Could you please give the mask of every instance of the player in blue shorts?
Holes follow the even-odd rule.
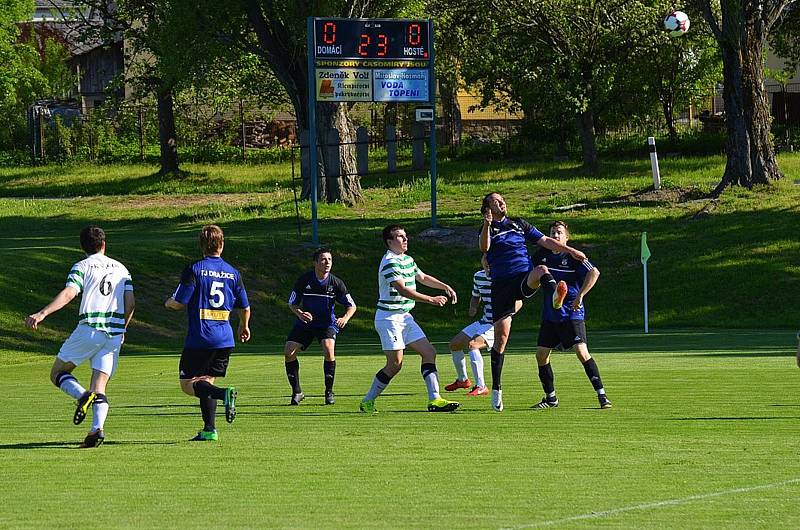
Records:
[[[538,338],[536,355],[539,375],[545,394],[541,401],[534,407],[539,409],[556,408],[559,403],[555,391],[553,371],[550,362],[550,352],[559,345],[564,349],[573,348],[598,396],[600,407],[604,409],[611,408],[612,404],[606,395],[597,365],[589,353],[586,340],[584,296],[592,289],[600,275],[599,271],[588,260],[580,261],[573,258],[570,254],[540,249],[533,257],[534,265],[547,267],[554,279],[565,282],[568,289],[563,306],[556,310],[546,298],[542,307],[542,320]],[[550,226],[550,237],[566,246],[570,236],[567,224],[562,221],[555,221]]]
[[[356,311],[356,305],[343,281],[331,273],[333,258],[329,248],[318,248],[313,255],[314,269],[305,273],[298,278],[288,300],[289,307],[297,319],[287,339],[284,350],[286,374],[292,391],[290,405],[298,405],[305,397],[300,384],[298,351],[305,350],[314,339],[318,340],[323,350],[324,360],[323,367],[325,386],[324,404],[331,405],[335,403],[333,388],[336,365],[334,348],[338,332],[345,327]],[[336,301],[346,307],[343,317],[335,317],[334,308]]]
[[[505,348],[510,334],[512,317],[518,309],[517,302],[529,297],[542,285],[545,290],[545,295],[552,298],[553,307],[560,308],[566,294],[566,284],[556,282],[545,266],[533,266],[526,245],[527,241],[549,250],[567,253],[580,262],[587,258],[583,253],[546,236],[523,219],[508,217],[505,199],[498,193],[489,193],[483,198],[481,210],[484,220],[480,235],[479,244],[481,251],[486,253],[492,276],[491,296],[492,295],[495,342],[490,351],[492,378],[492,408],[499,413],[503,410],[501,379]]]
[[[235,308],[239,313],[238,337],[243,343],[250,339],[249,319],[250,309],[246,292],[239,272],[221,258],[224,246],[224,233],[217,225],[207,225],[200,230],[200,246],[204,257],[185,268],[175,293],[166,301],[165,306],[173,310],[187,310],[188,330],[179,367],[180,386],[185,393],[199,399],[204,428],[191,441],[216,441],[218,437],[215,424],[217,400],[224,400],[226,421],[233,422],[236,414],[235,403],[238,391],[233,387],[222,388],[214,385],[215,379],[226,375],[230,355],[236,343],[228,318]]]

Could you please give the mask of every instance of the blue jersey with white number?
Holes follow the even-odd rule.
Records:
[[[181,281],[173,296],[176,301],[186,306],[188,318],[188,331],[184,347],[202,349],[230,348],[235,345],[234,333],[229,323],[230,312],[235,308],[248,308],[249,304],[246,292],[239,272],[220,257],[208,256],[186,267],[182,274]]]
[[[506,217],[500,222],[493,220],[490,226],[490,246],[487,255],[492,280],[501,280],[532,269],[531,261],[525,242],[535,243],[545,235],[522,219],[511,219]]]

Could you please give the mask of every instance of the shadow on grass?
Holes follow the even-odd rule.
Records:
[[[31,442],[11,444],[4,444],[0,445],[0,450],[20,450],[43,449],[80,449],[79,442],[73,441],[48,441],[46,442]],[[105,441],[103,445],[159,445],[174,445],[180,443],[175,441]]]
[[[751,416],[744,416],[742,417],[698,417],[694,418],[690,417],[669,419],[669,421],[707,421],[711,422],[716,421],[762,421],[785,420],[798,420],[800,417],[794,416],[767,416],[763,417]]]

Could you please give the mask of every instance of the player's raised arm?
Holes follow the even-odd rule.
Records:
[[[580,307],[582,305],[584,296],[594,287],[600,275],[600,270],[594,267],[587,272],[583,282],[581,288],[572,304],[572,309],[577,311]]]
[[[564,244],[548,236],[542,236],[537,242],[538,245],[554,252],[561,252],[569,254],[575,259],[582,262],[587,259],[586,255],[582,252]]]
[[[61,309],[72,301],[78,293],[73,287],[67,286],[55,296],[53,300],[38,312],[30,315],[26,319],[26,326],[34,330],[38,329],[38,324],[42,322],[47,316]]]
[[[428,287],[441,290],[445,292],[447,298],[449,298],[452,304],[457,303],[457,293],[447,284],[430,275],[426,274],[418,269],[416,276],[416,280],[422,284]]]

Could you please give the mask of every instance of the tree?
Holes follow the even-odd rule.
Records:
[[[34,11],[34,2],[30,0],[3,0],[3,5],[0,11],[0,109],[19,109],[32,101],[36,94],[46,91],[48,83],[45,77],[37,67],[39,63],[39,59],[35,49],[30,43],[20,42],[20,24],[27,22],[31,19]]]
[[[305,1],[291,2],[276,0],[243,0],[226,3],[223,7],[215,0],[174,0],[203,21],[208,31],[217,35],[221,41],[258,55],[266,63],[289,97],[299,129],[308,123],[309,114],[308,99],[308,76],[306,40],[306,18],[310,16],[336,16],[349,18],[393,16],[396,6],[387,7],[371,0],[333,0],[318,2]],[[328,202],[341,201],[350,205],[362,199],[360,180],[356,174],[354,145],[341,145],[337,153],[342,175],[330,175],[331,162],[327,150],[322,149],[319,158],[319,197]],[[327,144],[326,131],[336,129],[343,144],[356,141],[347,103],[317,103],[317,145]],[[310,181],[304,180],[302,198],[310,197]]]
[[[795,0],[720,0],[718,4],[711,0],[700,0],[703,16],[709,25],[722,53],[724,86],[723,90],[727,135],[726,147],[727,159],[725,171],[720,182],[712,192],[712,196],[718,196],[726,187],[740,185],[749,188],[756,184],[768,184],[782,177],[770,138],[770,114],[764,86],[763,52],[770,30],[780,20],[788,5],[796,4]]]
[[[598,118],[614,107],[620,96],[630,89],[631,62],[644,53],[647,35],[653,32],[666,7],[641,0],[482,0],[468,4],[454,0],[447,3],[470,29],[471,38],[479,38],[479,51],[465,61],[465,77],[473,81],[482,81],[485,99],[492,100],[491,93],[504,92],[520,103],[529,120],[548,119],[553,127],[564,128],[565,120],[576,123],[580,135],[584,169],[595,172],[598,164],[595,134]],[[627,105],[637,105],[639,100],[627,100]]]
[[[649,44],[647,53],[633,66],[638,74],[636,78],[641,80],[641,89],[659,101],[670,138],[677,139],[676,112],[700,101],[707,96],[708,88],[722,80],[721,59],[718,47],[707,29],[700,24],[695,24],[687,34],[677,38],[669,38],[665,31],[654,32]]]

